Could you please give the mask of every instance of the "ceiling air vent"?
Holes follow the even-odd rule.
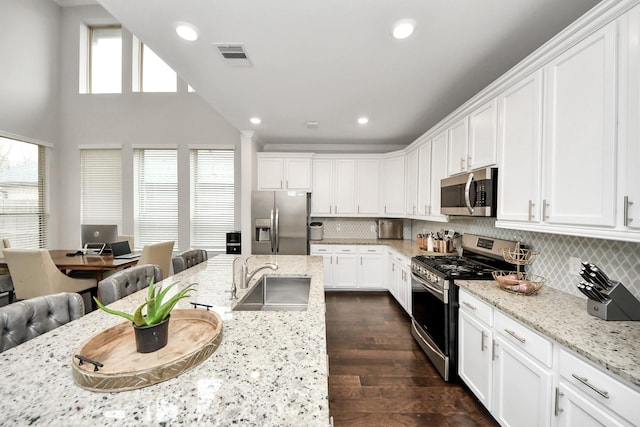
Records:
[[[251,65],[243,45],[236,43],[232,44],[226,43],[214,43],[214,45],[227,63],[235,65]]]

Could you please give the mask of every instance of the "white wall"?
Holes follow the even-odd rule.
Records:
[[[236,180],[240,183],[240,132],[232,126],[195,93],[188,93],[186,82],[179,81],[179,93],[131,93],[131,34],[123,30],[123,94],[79,95],[80,28],[84,25],[92,25],[114,22],[109,14],[99,6],[62,8],[61,40],[60,118],[59,146],[55,150],[64,166],[59,170],[60,184],[65,190],[58,198],[66,214],[60,221],[57,239],[52,235],[52,246],[76,248],[80,239],[80,145],[121,145],[125,160],[123,178],[123,215],[125,219],[121,234],[133,234],[133,203],[132,184],[133,174],[131,158],[133,145],[179,146],[179,166],[183,172],[189,144],[213,144],[237,147]],[[185,249],[189,235],[187,222],[179,231],[180,235],[181,250]],[[187,179],[181,183],[181,190],[187,190],[189,185]],[[185,200],[181,197],[182,206]]]

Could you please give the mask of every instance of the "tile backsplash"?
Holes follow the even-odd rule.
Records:
[[[575,286],[580,280],[579,276],[569,274],[569,256],[592,262],[602,268],[612,279],[621,281],[633,295],[640,299],[640,243],[627,242],[506,229],[494,227],[495,219],[487,218],[454,218],[448,223],[442,223],[412,220],[404,220],[403,238],[415,240],[417,233],[437,231],[443,228],[450,228],[460,233],[470,233],[509,240],[516,240],[518,235],[522,238],[522,242],[540,253],[535,263],[528,268],[529,272],[546,278],[546,285],[577,296],[582,296]],[[377,238],[376,218],[314,218],[314,221],[322,221],[324,225],[324,237],[329,238]]]

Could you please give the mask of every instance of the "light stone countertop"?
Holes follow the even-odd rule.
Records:
[[[546,286],[533,296],[518,295],[502,290],[495,281],[479,281],[455,280],[457,285],[535,330],[581,355],[639,389],[640,381],[640,321],[606,321],[587,313],[587,299],[577,297]]]
[[[329,426],[324,290],[321,258],[304,256],[255,256],[249,262],[250,269],[269,261],[279,265],[278,271],[265,270],[274,274],[310,274],[312,278],[308,310],[299,312],[251,311],[233,312],[229,291],[232,278],[232,255],[218,255],[210,260],[164,280],[170,283],[177,281],[183,286],[198,281],[197,292],[178,303],[178,308],[191,308],[190,301],[213,305],[223,320],[223,337],[220,345],[212,355],[201,364],[175,378],[137,390],[114,393],[88,391],[73,383],[71,362],[76,351],[90,336],[125,320],[99,310],[0,354],[0,369],[3,378],[0,382],[0,425],[59,425],[63,426],[128,425],[289,426]],[[111,304],[113,308],[131,312],[145,297],[146,289]],[[253,287],[255,278],[248,289],[238,290],[239,299]]]

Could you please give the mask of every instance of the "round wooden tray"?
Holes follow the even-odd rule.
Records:
[[[87,341],[74,353],[72,374],[75,382],[80,386],[93,391],[114,392],[136,389],[152,385],[175,377],[198,365],[212,354],[220,344],[222,337],[222,320],[216,312],[199,309],[173,309],[169,324],[169,337],[167,346],[153,353],[137,353],[132,322],[126,321],[96,334]],[[88,362],[81,363],[76,354],[103,364],[94,372],[94,365]]]

